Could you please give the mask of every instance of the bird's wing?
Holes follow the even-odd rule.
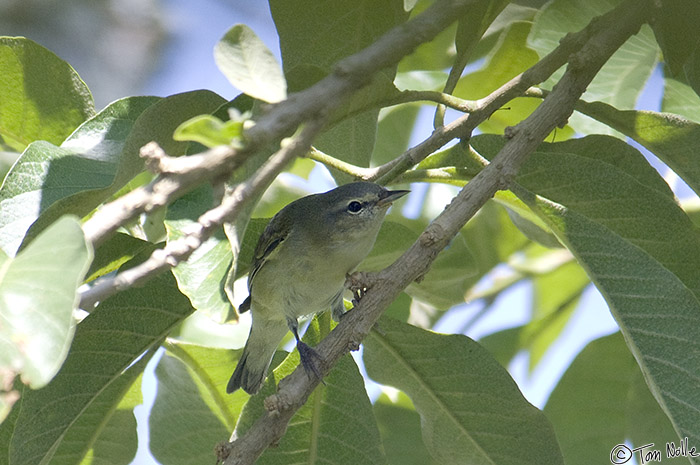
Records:
[[[290,231],[291,223],[284,209],[279,214],[272,218],[263,232],[259,239],[255,250],[253,262],[249,273],[248,284],[249,292],[252,287],[254,280],[256,274],[274,254],[279,245],[286,239]]]

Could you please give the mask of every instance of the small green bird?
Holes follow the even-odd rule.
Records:
[[[262,234],[256,247],[248,281],[249,296],[240,307],[241,312],[252,310],[252,325],[248,339],[238,364],[227,386],[227,394],[241,388],[249,394],[257,393],[265,379],[272,357],[287,331],[291,330],[295,337],[302,364],[308,372],[320,378],[315,351],[300,340],[298,332],[298,317],[319,313],[331,308],[333,318],[337,321],[344,312],[343,295],[346,278],[371,251],[387,211],[392,202],[410,192],[406,190],[389,190],[377,184],[368,182],[354,182],[324,193],[306,196],[287,205],[274,216]]]

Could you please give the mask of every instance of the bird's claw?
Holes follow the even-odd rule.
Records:
[[[321,369],[321,365],[323,361],[319,354],[311,347],[301,341],[297,341],[297,349],[299,353],[301,363],[305,371],[310,378],[314,377],[324,384]]]

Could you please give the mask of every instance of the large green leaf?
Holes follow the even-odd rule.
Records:
[[[230,397],[225,392],[225,385],[235,365],[232,351],[180,344],[176,345],[169,344],[169,350],[161,359],[156,369],[158,388],[156,399],[149,418],[150,438],[150,449],[156,459],[163,463],[174,465],[192,463],[206,463],[213,460],[213,445],[228,438],[234,426],[235,419],[240,412],[247,396],[241,390]]]
[[[645,24],[639,33],[629,38],[610,58],[587,87],[583,97],[587,100],[603,101],[621,109],[633,109],[638,97],[657,62],[658,48],[651,29]],[[554,0],[546,5],[536,16],[529,39],[530,46],[536,50],[541,58],[559,45],[559,41],[567,32],[575,32],[585,27],[591,19],[614,8],[622,0]],[[575,113],[569,120],[572,127],[582,133],[613,133],[609,128]],[[553,74],[543,87],[550,88],[561,79],[564,72],[563,68]]]
[[[344,0],[320,3],[313,0],[270,0],[270,8],[279,36],[284,72],[290,92],[305,89],[330,73],[336,62],[366,47],[391,28],[403,22],[408,16],[403,9],[403,2],[398,0]],[[368,166],[374,145],[377,122],[378,110],[372,110],[348,118],[330,128],[316,139],[315,144],[319,149],[335,157],[358,166]],[[370,84],[357,93],[345,107],[361,105],[394,91],[393,83],[396,67],[378,73]],[[347,180],[349,176],[333,173],[341,179]]]
[[[134,381],[97,437],[90,450],[81,463],[81,465],[126,465],[131,464],[138,450],[137,424],[133,409],[143,403],[142,388],[142,375]],[[146,363],[152,360],[150,354],[136,364]],[[142,371],[140,366],[133,366],[129,369],[134,369],[134,374]]]
[[[38,391],[24,392],[10,445],[10,463],[14,465],[47,463],[71,433],[72,428],[80,426],[97,433],[107,416],[120,401],[124,391],[111,391],[113,385],[125,383],[130,384],[128,368],[148,350],[160,341],[177,325],[193,311],[186,297],[179,293],[174,278],[166,273],[153,278],[144,286],[119,293],[103,302],[78,325],[71,350],[60,372],[49,385]],[[77,434],[69,447],[88,449],[83,446],[92,442],[94,436]],[[103,397],[108,390],[114,394],[108,398]],[[141,371],[133,373],[132,381]]]
[[[44,140],[54,144],[59,144],[81,124],[95,113],[93,100],[89,90],[72,67],[45,48],[30,40],[23,37],[0,37],[0,96],[0,146],[4,144],[21,153],[32,141]]]
[[[21,374],[22,381],[35,389],[43,387],[55,376],[65,359],[72,340],[75,327],[73,312],[77,304],[77,288],[81,283],[91,260],[92,252],[85,240],[77,219],[65,216],[41,234],[32,245],[14,258],[10,258],[0,253],[0,386],[7,386],[15,374]]]
[[[352,357],[346,354],[311,395],[304,406],[299,409],[291,420],[284,436],[277,447],[267,449],[256,463],[261,464],[298,463],[357,464],[386,464],[380,441],[379,432],[364,385],[364,381]],[[248,429],[256,418],[267,413],[263,405],[264,399],[275,392],[275,382],[292,372],[299,364],[298,352],[294,351],[270,374],[261,392],[251,398],[244,409],[236,429],[239,433]],[[319,339],[319,318],[313,320],[303,339],[312,345]],[[331,319],[327,313],[320,318],[327,322]]]
[[[420,418],[409,398],[399,390],[396,394],[396,399],[390,399],[386,394],[382,394],[373,404],[374,412],[382,439],[382,444],[387,454],[387,463],[391,465],[429,465],[438,464],[431,457],[422,441]]]
[[[136,120],[146,108],[158,100],[152,97],[136,97],[116,101],[80,127],[59,147],[47,142],[35,142],[28,147],[8,174],[0,190],[0,246],[9,254],[15,254],[27,231],[43,213],[55,203],[63,200],[67,205],[62,210],[83,216],[99,203],[98,190],[112,184],[117,170],[129,169],[120,165],[124,143]],[[87,190],[98,198],[83,199],[68,203],[70,197]]]
[[[700,437],[700,404],[695,386],[700,373],[700,362],[697,329],[700,325],[700,283],[697,266],[700,261],[700,235],[688,217],[675,202],[673,193],[640,153],[625,143],[606,136],[590,136],[579,140],[542,145],[523,167],[517,179],[518,195],[545,220],[558,237],[573,253],[606,299],[616,320],[653,393],[681,437]],[[502,141],[486,137],[472,140],[481,153],[496,153]]]
[[[506,370],[484,349],[466,336],[438,334],[385,318],[380,321],[381,332],[372,332],[364,341],[364,358],[368,374],[377,381],[400,389],[410,397],[421,417],[423,439],[434,459],[441,464],[551,464],[564,463],[551,425],[542,412],[527,402]]]
[[[7,176],[0,192],[0,246],[9,254],[13,255],[19,246],[27,244],[26,233],[31,238],[61,215],[67,213],[84,216],[118,190],[143,169],[143,162],[139,155],[140,147],[151,141],[157,141],[170,156],[183,155],[188,144],[172,140],[173,131],[180,123],[198,114],[211,112],[225,101],[220,96],[208,91],[195,91],[160,99],[153,97],[132,97],[115,102],[79,128],[59,147],[45,142],[37,142],[30,145]]]
[[[55,452],[47,463],[51,465],[73,465],[82,461],[91,465],[128,464],[134,459],[138,446],[136,423],[133,408],[142,403],[141,394],[141,376],[146,365],[151,359],[156,350],[152,349],[122,373],[122,375],[103,390],[67,430]]]
[[[677,76],[683,73],[690,84],[698,95],[700,95],[700,33],[697,26],[700,21],[700,4],[693,0],[661,0],[658,9],[657,15],[651,23],[656,37],[671,75]]]
[[[665,112],[675,113],[696,122],[700,123],[700,96],[693,91],[687,84],[671,78],[664,78],[664,90],[661,110]]]
[[[219,68],[231,83],[245,94],[271,104],[286,99],[286,83],[279,64],[272,53],[261,40],[247,25],[237,24],[231,28],[217,44],[214,51],[214,56]]]
[[[672,426],[645,384],[643,376],[634,358],[627,348],[620,332],[590,342],[572,363],[553,391],[544,409],[545,414],[553,422],[567,465],[586,465],[592,463],[600,463],[609,456],[614,446],[630,440],[635,448],[652,443],[654,449],[662,449],[666,441],[678,441]]]
[[[510,25],[505,32],[482,68],[463,77],[459,81],[454,91],[454,95],[466,99],[476,99],[485,97],[506,82],[536,63],[538,58],[534,50],[527,47],[526,40],[531,27],[531,22],[522,21]],[[515,124],[529,115],[537,106],[537,102],[524,99],[516,99],[508,103],[508,108],[494,113],[488,120],[481,124],[480,129],[489,132],[502,133],[504,128]]]
[[[196,309],[203,311],[216,321],[223,322],[230,319],[233,308],[224,290],[224,286],[231,263],[232,258],[231,247],[222,229],[200,245],[186,261],[174,268],[173,272],[183,293],[188,296]],[[211,185],[204,185],[183,196],[171,205],[168,209],[165,222],[168,235],[168,241],[173,241],[183,237],[187,228],[201,215],[213,206],[213,197]]]
[[[697,148],[700,144],[700,124],[672,114],[648,111],[618,110],[611,106],[603,103],[585,103],[581,102],[577,109],[600,121],[605,123],[638,142],[652,152],[677,173],[695,192],[700,194],[700,163],[698,163]]]
[[[583,290],[589,285],[590,281],[585,272],[573,259],[552,271],[533,278],[533,291],[532,316],[531,321],[526,324],[521,333],[521,340],[522,346],[528,349],[530,355],[529,362],[531,370],[537,365],[553,342],[558,338],[577,306]]]

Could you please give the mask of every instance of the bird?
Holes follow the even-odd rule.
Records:
[[[287,332],[291,330],[295,338],[302,365],[308,374],[321,378],[318,368],[318,354],[300,339],[298,319],[331,309],[332,316],[337,322],[345,311],[343,300],[346,278],[371,251],[387,211],[394,201],[407,194],[409,190],[390,190],[373,182],[351,182],[324,193],[308,195],[292,202],[279,211],[270,221],[258,240],[248,277],[248,296],[239,308],[240,313],[251,311],[252,323],[248,339],[226,389],[229,394],[241,388],[251,396],[258,392],[263,384],[274,353]]]

